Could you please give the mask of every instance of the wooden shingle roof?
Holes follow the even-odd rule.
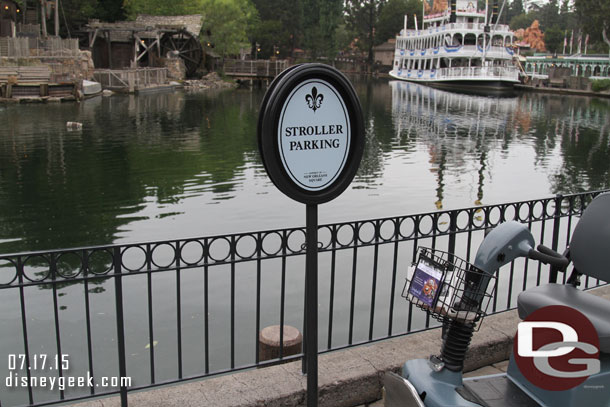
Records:
[[[180,16],[156,16],[140,14],[136,18],[136,23],[146,26],[152,26],[157,28],[178,29],[185,28],[190,33],[197,37],[198,37],[202,27],[202,15],[200,14]]]

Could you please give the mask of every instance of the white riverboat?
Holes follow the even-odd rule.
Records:
[[[488,90],[495,91],[511,90],[514,84],[519,82],[519,72],[513,61],[514,52],[512,48],[514,34],[510,30],[508,25],[498,24],[497,2],[492,9],[491,18],[487,18],[487,10],[477,10],[476,1],[462,0],[451,0],[451,6],[441,12],[426,14],[423,19],[423,28],[407,29],[407,16],[403,29],[397,37],[393,68],[389,75],[394,78],[407,81],[424,83],[436,87],[474,91]]]

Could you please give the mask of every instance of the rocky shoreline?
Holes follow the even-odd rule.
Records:
[[[194,91],[200,90],[215,89],[233,89],[238,87],[238,83],[226,81],[222,78],[215,72],[211,72],[203,77],[202,79],[190,80],[185,80],[181,83],[185,90]]]

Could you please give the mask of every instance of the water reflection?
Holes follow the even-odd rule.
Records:
[[[607,188],[610,183],[610,155],[609,146],[610,124],[610,101],[606,99],[596,99],[581,97],[564,98],[565,100],[537,95],[532,95],[521,104],[529,111],[540,111],[538,115],[532,115],[528,130],[534,133],[538,141],[536,145],[537,153],[540,160],[553,151],[561,155],[563,163],[549,179],[552,189],[556,193],[566,193]]]
[[[0,211],[0,252],[6,252],[175,238],[300,225],[302,208],[278,192],[267,178],[258,156],[255,128],[262,91],[235,91],[216,93],[194,94],[175,93],[90,99],[81,104],[9,105],[0,107]],[[421,211],[542,197],[551,193],[564,193],[607,187],[610,178],[608,142],[610,101],[592,98],[525,93],[513,98],[483,97],[453,93],[404,82],[378,80],[354,81],[365,114],[366,146],[362,163],[351,187],[338,199],[324,206],[320,221],[331,222],[399,215]],[[67,121],[83,122],[82,132],[68,132],[65,125]]]
[[[509,121],[517,105],[517,97],[506,98],[475,96],[444,91],[416,84],[400,81],[391,81],[392,95],[392,118],[395,128],[397,145],[403,144],[412,138],[424,146],[429,156],[430,170],[435,176],[436,184],[436,209],[442,209],[446,182],[445,175],[449,163],[453,170],[462,171],[472,166],[477,175],[477,188],[475,205],[481,205],[483,199],[485,175],[488,166],[487,157],[489,150],[497,146],[496,141],[506,141],[510,138]]]
[[[243,182],[243,168],[255,155],[245,155],[244,151],[254,151],[256,146],[250,130],[255,124],[257,110],[250,101],[239,94],[209,94],[192,97],[174,93],[159,95],[97,98],[78,105],[10,106],[0,113],[5,126],[0,133],[0,234],[4,244],[1,251],[28,250],[110,243],[132,222],[153,218],[161,219],[184,213],[176,205],[187,198],[209,192],[215,200],[234,198],[236,186]],[[68,132],[65,126],[66,121],[79,121],[83,123],[83,132]]]
[[[413,143],[423,145],[429,157],[430,170],[435,176],[437,200],[435,204],[438,209],[443,207],[444,190],[447,185],[447,171],[469,174],[476,188],[475,206],[482,204],[484,193],[490,189],[484,184],[500,174],[498,158],[507,159],[518,148],[531,145],[534,154],[533,161],[528,163],[517,157],[511,165],[532,165],[535,173],[548,172],[548,189],[553,193],[567,193],[606,188],[610,183],[608,140],[610,114],[610,104],[608,100],[582,97],[572,97],[538,94],[522,94],[518,97],[507,98],[475,96],[449,92],[401,81],[392,81],[392,119],[395,130],[394,148],[411,149]],[[520,179],[516,174],[511,184],[529,183],[528,179]]]

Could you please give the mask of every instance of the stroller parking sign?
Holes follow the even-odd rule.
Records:
[[[303,64],[287,69],[271,84],[261,106],[258,131],[259,148],[264,165],[272,181],[283,193],[300,202],[308,204],[318,204],[332,200],[347,188],[356,172],[362,156],[364,141],[363,122],[360,104],[354,89],[344,75],[332,67],[321,64]]]
[[[335,88],[327,82],[319,79],[312,79],[304,82],[293,90],[287,99],[281,111],[277,135],[282,163],[292,181],[307,191],[316,191],[321,190],[334,182],[341,173],[346,163],[350,145],[350,124],[347,108]]]
[[[302,64],[286,69],[272,82],[263,99],[260,110],[257,130],[260,155],[270,179],[280,191],[289,197],[306,205],[305,324],[305,344],[307,349],[303,361],[303,373],[307,373],[307,407],[318,407],[318,364],[317,360],[318,340],[318,204],[327,202],[337,197],[348,187],[357,171],[364,150],[364,129],[361,105],[354,89],[346,77],[334,68],[324,64]]]

